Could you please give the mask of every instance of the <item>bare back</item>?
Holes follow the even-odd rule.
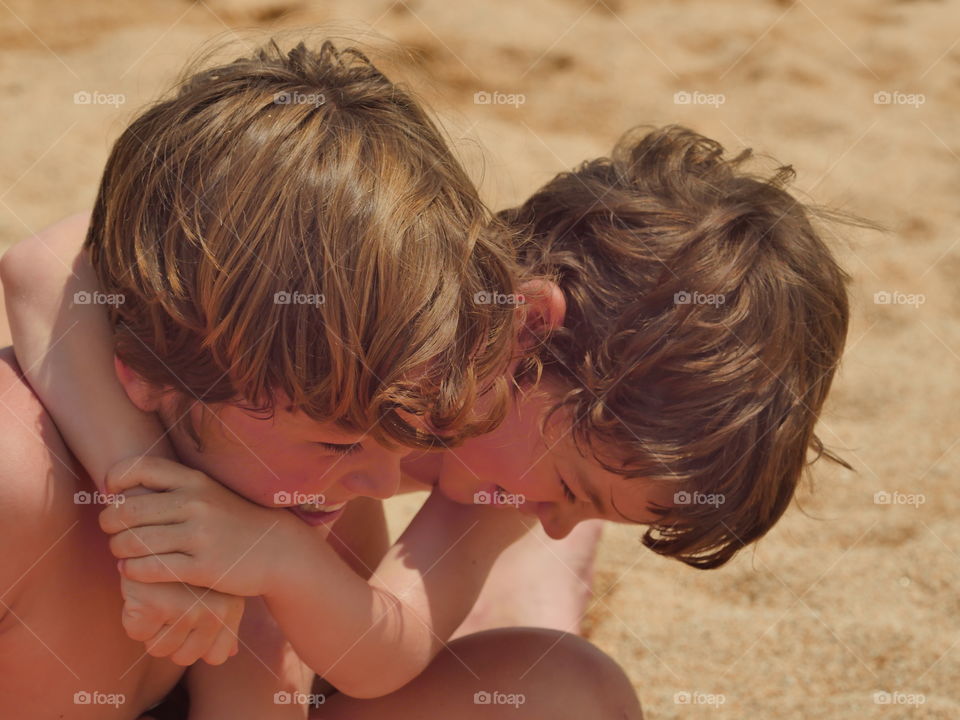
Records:
[[[166,695],[184,672],[182,667],[146,655],[142,644],[129,639],[121,624],[122,601],[115,561],[97,521],[99,505],[83,502],[95,491],[91,480],[64,445],[52,421],[21,374],[11,346],[0,350],[0,597],[0,656],[4,670],[0,675],[0,704],[4,717],[31,719],[135,718]]]

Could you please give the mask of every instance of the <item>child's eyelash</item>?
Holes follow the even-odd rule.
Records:
[[[563,489],[564,494],[568,501],[572,502],[576,502],[577,499],[575,495],[560,475],[557,476]]]
[[[347,445],[319,442],[317,444],[326,449],[336,454],[344,456],[353,454],[360,451],[362,447],[361,443],[356,443]]]

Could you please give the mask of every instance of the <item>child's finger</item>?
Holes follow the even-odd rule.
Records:
[[[145,456],[125,459],[117,463],[108,470],[105,480],[105,485],[108,492],[119,493],[139,485],[155,491],[164,491],[177,489],[192,483],[197,472],[181,464],[161,457]]]
[[[231,628],[221,627],[213,643],[206,653],[202,656],[204,661],[211,665],[221,665],[230,657],[236,654],[238,647],[238,640],[236,634]]]
[[[121,574],[128,579],[144,583],[177,582],[193,585],[200,585],[190,577],[193,571],[193,559],[185,554],[177,553],[166,554],[120,560],[118,564]]]
[[[187,543],[179,525],[151,525],[123,531],[111,536],[109,540],[109,546],[112,553],[118,559],[134,558],[188,551]]]
[[[131,603],[125,603],[122,614],[122,625],[129,638],[140,642],[144,642],[159,633],[164,624],[156,612],[150,608],[137,605],[131,607]]]
[[[205,623],[193,628],[179,648],[169,656],[171,661],[182,666],[189,666],[196,662],[207,653],[217,639],[219,624]]]
[[[153,657],[168,657],[182,645],[186,638],[190,629],[189,625],[179,622],[177,622],[172,625],[164,625],[158,633],[152,638],[144,643],[147,653]]]
[[[180,499],[168,493],[152,493],[133,497],[125,497],[123,501],[108,505],[100,512],[99,521],[101,529],[108,534],[113,534],[132,528],[147,525],[159,525],[170,524],[185,521],[187,514]]]

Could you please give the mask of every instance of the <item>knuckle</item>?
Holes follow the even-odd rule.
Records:
[[[114,534],[119,526],[118,517],[119,519],[119,509],[111,507],[100,512],[98,516],[98,523],[102,531],[108,534]]]
[[[155,558],[151,557],[127,559],[124,562],[125,571],[128,576],[140,582],[147,583],[156,581],[157,575],[157,570]]]
[[[121,535],[114,535],[109,538],[108,545],[110,550],[114,557],[121,558],[125,548],[125,542]]]
[[[161,645],[157,644],[146,645],[146,652],[151,656],[157,658],[161,658],[165,657],[169,654]]]
[[[197,658],[195,654],[182,651],[177,651],[171,655],[169,659],[175,664],[182,666],[188,666],[193,664],[196,662]]]
[[[164,458],[153,456],[144,456],[140,457],[131,458],[132,462],[130,467],[137,467],[141,473],[150,474],[159,474],[166,466],[168,461]]]
[[[202,471],[195,468],[189,468],[184,473],[185,478],[189,480],[190,484],[195,486],[207,482],[210,478]]]
[[[111,489],[115,487],[120,479],[133,467],[133,458],[126,458],[112,465],[107,471],[105,478],[106,488]]]
[[[184,501],[183,510],[192,518],[199,519],[205,517],[207,512],[207,505],[203,499],[195,496],[193,496]]]
[[[138,627],[143,626],[146,617],[140,608],[129,608],[125,607],[123,612],[122,619],[125,626]]]
[[[190,541],[195,549],[214,547],[217,540],[216,533],[205,523],[197,527],[195,532],[191,536]]]
[[[141,621],[137,621],[129,620],[125,618],[122,624],[129,637],[135,640],[144,641],[152,637],[152,632],[153,628],[149,625]]]

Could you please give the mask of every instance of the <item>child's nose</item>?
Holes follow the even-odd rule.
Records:
[[[342,481],[342,485],[353,493],[363,496],[381,499],[389,498],[397,493],[401,478],[400,464],[403,457],[409,453],[409,449],[398,452],[389,450],[385,448],[378,448],[368,452],[362,467],[348,474]]]
[[[342,485],[355,495],[380,499],[385,499],[393,496],[397,492],[400,480],[399,466],[395,468],[373,468],[366,470],[352,472],[343,479]]]
[[[562,508],[556,503],[538,503],[537,514],[545,533],[552,539],[559,540],[564,538],[571,532],[580,519],[567,508]]]

